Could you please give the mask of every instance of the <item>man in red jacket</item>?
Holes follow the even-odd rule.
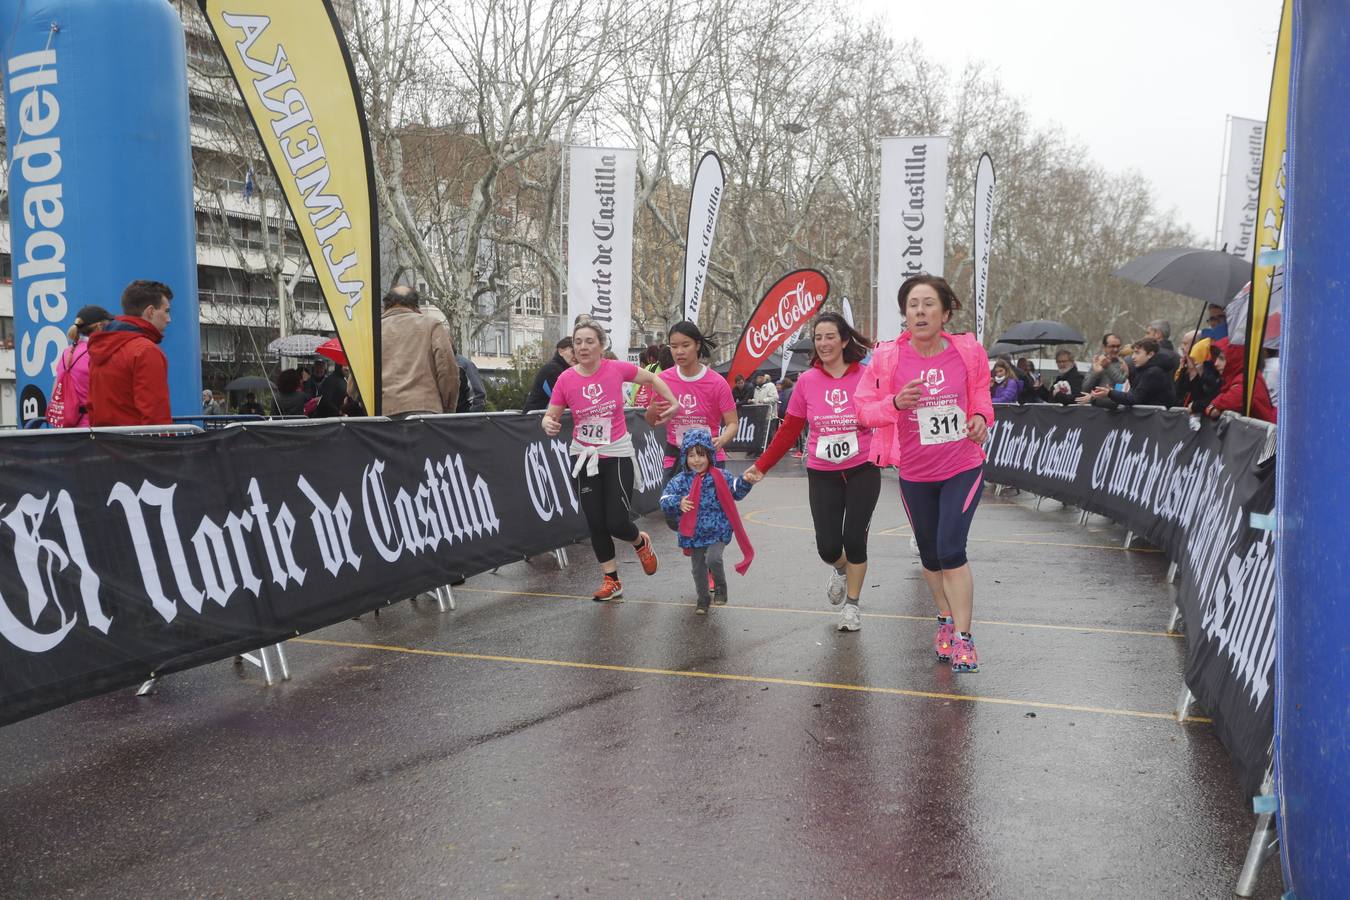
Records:
[[[171,423],[166,357],[158,345],[169,322],[172,291],[163,283],[138,279],[127,286],[122,295],[122,314],[89,341],[90,371],[89,409],[91,426],[154,425]]]

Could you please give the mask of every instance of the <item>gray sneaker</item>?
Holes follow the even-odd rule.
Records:
[[[715,605],[724,605],[728,602],[727,589],[725,585],[720,587],[715,587],[712,596],[712,603]]]
[[[858,605],[853,603],[848,603],[843,606],[842,614],[836,629],[841,632],[856,632],[860,630],[861,626],[860,610]]]
[[[838,572],[832,568],[827,588],[827,596],[829,603],[836,606],[842,604],[846,600],[847,574]]]

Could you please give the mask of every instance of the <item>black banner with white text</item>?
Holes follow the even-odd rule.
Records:
[[[1115,520],[1161,549],[1179,565],[1178,602],[1185,620],[1187,647],[1186,684],[1213,718],[1220,738],[1237,763],[1244,789],[1256,794],[1269,762],[1272,735],[1275,638],[1274,534],[1251,526],[1251,514],[1269,514],[1274,506],[1274,458],[1268,454],[1270,431],[1259,423],[1233,418],[1214,423],[1177,410],[1105,409],[1038,404],[1025,406],[998,406],[987,449],[986,479],[1072,504]]]
[[[179,438],[57,432],[3,439],[0,469],[0,725],[70,702],[276,642],[492,568],[573,543],[587,536],[567,453],[570,419],[557,439],[545,437],[535,415],[484,415],[397,422],[346,420],[300,426],[236,428]],[[636,450],[634,508],[642,514],[658,508],[664,443],[636,411],[628,414]]]

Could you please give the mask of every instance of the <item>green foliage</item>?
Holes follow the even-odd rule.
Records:
[[[523,406],[538,370],[544,361],[542,341],[521,348],[511,355],[511,369],[484,379],[486,395],[486,410],[493,411],[520,410]]]

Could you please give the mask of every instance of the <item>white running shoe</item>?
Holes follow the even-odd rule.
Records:
[[[837,606],[843,603],[846,599],[847,577],[846,572],[841,573],[832,568],[827,588],[827,597],[830,604]]]
[[[841,618],[836,629],[841,632],[856,632],[860,630],[861,626],[860,610],[858,605],[853,603],[848,603],[843,606]]]

